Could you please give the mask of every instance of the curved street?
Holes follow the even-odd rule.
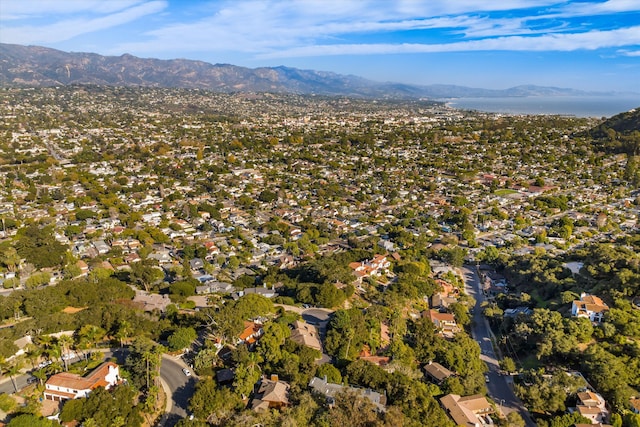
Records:
[[[189,399],[193,394],[197,380],[193,373],[188,377],[182,372],[183,368],[187,367],[181,359],[164,354],[162,358],[160,373],[162,385],[167,395],[167,403],[166,412],[160,422],[159,426],[170,427],[175,426],[179,420],[188,417],[188,403]]]
[[[160,374],[162,386],[167,396],[167,402],[166,413],[161,417],[160,426],[171,427],[176,425],[179,420],[188,416],[188,401],[194,391],[197,379],[194,375],[187,377],[182,370],[186,365],[181,359],[164,354],[162,360]],[[120,348],[106,349],[96,349],[91,351],[98,351],[104,354],[105,360],[114,356],[119,364],[124,364],[128,350],[127,348]],[[24,388],[28,385],[28,380],[33,376],[29,373],[22,373],[13,377],[18,391]],[[12,394],[15,392],[13,384],[9,377],[3,376],[0,382],[0,393]]]
[[[494,337],[487,320],[483,315],[481,305],[485,298],[481,288],[480,279],[474,266],[465,266],[460,269],[465,283],[465,292],[477,301],[473,311],[472,320],[472,336],[479,344],[481,351],[481,358],[486,364],[489,369],[487,375],[489,379],[487,384],[488,393],[504,415],[514,411],[519,412],[528,427],[536,426],[525,407],[515,394],[512,387],[513,379],[509,376],[500,375],[499,360],[495,353],[492,341]]]

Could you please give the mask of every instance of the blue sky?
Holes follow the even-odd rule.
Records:
[[[142,57],[195,59],[213,63],[227,63],[251,67],[282,65],[356,75],[374,80],[421,84],[450,84],[499,89],[524,84],[640,93],[640,0],[591,0],[569,1],[545,0],[39,0],[3,0],[0,6],[0,42],[51,47],[61,50],[116,55],[127,53]]]

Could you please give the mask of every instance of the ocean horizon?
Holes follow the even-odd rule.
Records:
[[[526,114],[559,115],[582,117],[593,117],[597,118],[608,117],[640,107],[640,94],[636,95],[614,96],[545,96],[484,98],[472,97],[467,98],[441,99],[450,107],[466,110],[475,110],[485,112],[513,114]]]

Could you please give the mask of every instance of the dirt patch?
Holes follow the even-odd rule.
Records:
[[[67,314],[73,314],[77,313],[86,309],[88,307],[77,307],[67,306],[69,307],[65,307],[62,311]]]

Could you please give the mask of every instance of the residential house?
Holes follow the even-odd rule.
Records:
[[[83,260],[79,260],[76,262],[76,266],[80,269],[80,275],[78,276],[87,276],[89,272],[89,268],[88,264],[84,261]]]
[[[335,396],[342,391],[348,391],[354,393],[371,401],[381,413],[386,410],[386,395],[377,392],[373,390],[353,387],[346,385],[331,383],[327,382],[326,376],[324,379],[313,377],[309,383],[309,387],[314,391],[325,396],[330,407],[335,404]]]
[[[458,426],[469,427],[479,427],[493,425],[493,422],[488,415],[495,411],[492,406],[484,396],[478,394],[464,397],[454,394],[449,394],[440,399],[441,404],[448,414]]]
[[[265,286],[263,287],[246,288],[242,290],[244,291],[238,292],[239,296],[242,296],[250,294],[256,294],[261,295],[267,298],[272,298],[278,295],[274,287],[268,288]]]
[[[292,325],[292,329],[290,337],[291,340],[299,344],[312,348],[321,352],[322,350],[322,345],[319,338],[318,332],[316,327],[310,324],[300,321],[295,321]]]
[[[448,378],[456,375],[455,372],[448,369],[439,363],[430,361],[427,365],[424,366],[425,375],[435,383],[440,384]]]
[[[214,281],[207,281],[202,285],[196,287],[196,294],[201,295],[201,294],[218,293],[231,293],[234,288],[232,284],[224,282]]]
[[[374,354],[372,354],[368,345],[364,345],[358,356],[358,359],[367,361],[368,362],[381,367],[385,367],[390,363],[391,359],[389,356],[381,356]]]
[[[575,410],[583,416],[591,420],[592,424],[602,423],[606,421],[609,415],[609,413],[606,407],[606,403],[602,396],[596,393],[589,391],[577,393],[578,401]]]
[[[258,388],[251,403],[251,409],[257,412],[272,409],[280,409],[289,406],[289,393],[290,385],[286,382],[279,380],[277,375],[272,375],[270,379],[263,378],[258,384]]]
[[[533,310],[532,310],[528,307],[524,306],[520,306],[518,307],[505,309],[503,315],[503,317],[507,317],[514,318],[518,317],[520,315],[526,316],[527,317],[532,315],[533,314]]]
[[[364,277],[373,277],[388,273],[391,263],[387,259],[386,255],[375,255],[373,259],[359,262],[353,262],[348,265],[353,271],[360,283]]]
[[[85,397],[93,390],[98,387],[104,387],[108,389],[121,381],[118,365],[112,362],[105,362],[97,368],[86,377],[82,377],[76,374],[65,372],[56,374],[50,377],[45,384],[44,398],[48,400],[61,401]]]
[[[433,294],[430,301],[430,306],[433,308],[446,308],[450,305],[458,301],[460,290],[446,281],[441,279],[436,279],[435,281],[439,288],[439,291]]]
[[[231,385],[233,382],[235,378],[235,374],[233,370],[228,368],[224,368],[216,372],[216,381],[218,385]]]
[[[640,414],[640,397],[634,397],[630,398],[629,402],[631,409],[631,411],[637,414]]]
[[[258,339],[262,336],[264,332],[261,324],[256,322],[248,321],[244,321],[244,329],[238,337],[237,344],[244,343],[249,346],[256,343]]]
[[[136,294],[134,297],[133,302],[141,305],[144,311],[152,311],[156,309],[160,310],[161,312],[165,311],[168,305],[172,304],[171,300],[170,300],[168,295],[152,294],[140,290],[136,290]]]
[[[574,300],[572,304],[571,314],[575,317],[583,317],[588,318],[591,322],[595,322],[599,323],[603,321],[604,315],[610,308],[598,297],[584,293],[582,293],[579,300]]]
[[[432,309],[422,314],[423,316],[428,317],[434,325],[440,334],[446,337],[451,337],[460,330],[456,322],[455,317],[452,313],[443,313],[436,310]]]
[[[194,258],[190,260],[189,259],[189,264],[192,271],[196,272],[204,268],[204,261],[200,258]]]
[[[103,240],[98,240],[91,243],[93,244],[93,245],[98,252],[98,254],[99,254],[103,255],[108,253],[111,249],[107,243]]]

